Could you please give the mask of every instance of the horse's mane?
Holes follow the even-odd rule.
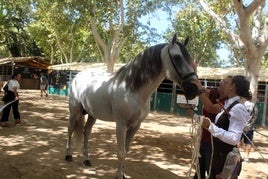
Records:
[[[147,49],[135,57],[135,59],[131,61],[117,71],[116,75],[121,83],[124,80],[126,83],[126,87],[133,91],[139,89],[142,85],[158,76],[162,68],[161,55],[161,51],[163,47],[168,44],[158,44]]]

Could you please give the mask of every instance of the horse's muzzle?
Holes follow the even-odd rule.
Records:
[[[183,83],[182,81],[182,86],[184,93],[185,96],[187,100],[191,100],[195,98],[196,97],[198,93],[198,89],[196,85],[189,81],[184,81]]]

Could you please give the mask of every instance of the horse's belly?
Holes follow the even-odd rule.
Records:
[[[105,107],[105,105],[103,106],[96,106],[92,107],[92,106],[88,108],[88,110],[89,108],[88,113],[91,115],[95,118],[100,120],[107,121],[115,121],[114,115],[113,114],[111,110],[107,107]]]
[[[75,97],[82,105],[85,111],[94,118],[106,121],[129,120],[134,120],[131,118],[138,118],[138,120],[142,118],[148,114],[149,105],[148,104],[149,99],[145,100],[141,99],[139,95],[130,91],[126,90],[125,83],[119,83],[111,78],[111,76],[106,77],[105,79],[101,78],[96,78],[97,76],[90,77],[89,79],[86,79],[86,74],[83,74],[84,79],[79,78],[80,80],[76,83],[74,87],[77,91]]]
[[[114,117],[113,115],[111,103],[108,95],[104,94],[94,93],[89,93],[89,94],[85,96],[83,104],[84,110],[94,118],[106,121],[114,121]]]

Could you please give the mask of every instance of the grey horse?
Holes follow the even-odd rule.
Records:
[[[193,99],[197,94],[197,87],[192,82],[197,78],[194,67],[194,63],[186,48],[189,38],[186,38],[183,44],[177,41],[176,33],[170,43],[159,44],[151,47],[145,50],[134,59],[121,68],[114,74],[98,74],[88,70],[78,73],[71,83],[69,99],[69,109],[70,113],[68,129],[67,152],[65,159],[72,162],[71,145],[71,140],[73,131],[80,140],[84,134],[84,166],[92,166],[88,156],[88,138],[96,119],[107,121],[114,121],[116,125],[118,168],[116,176],[117,179],[125,178],[124,173],[125,160],[127,152],[129,151],[131,143],[142,122],[148,115],[150,108],[150,99],[152,94],[165,78],[171,80],[181,87],[187,99]],[[85,123],[84,116],[88,113],[88,117]]]

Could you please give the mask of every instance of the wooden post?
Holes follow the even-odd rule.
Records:
[[[173,83],[172,87],[172,91],[171,104],[170,112],[173,113],[174,113],[174,106],[176,102],[175,100],[176,96],[176,85],[173,81],[172,83]]]
[[[157,104],[157,89],[154,93],[154,108],[153,106],[154,110],[156,110]]]
[[[13,60],[11,66],[12,64],[12,72],[11,77],[14,73],[15,63]]]
[[[266,85],[265,89],[264,104],[263,112],[262,121],[262,126],[265,127],[266,127],[265,123],[266,119],[267,109],[267,105],[268,91],[268,85]]]

